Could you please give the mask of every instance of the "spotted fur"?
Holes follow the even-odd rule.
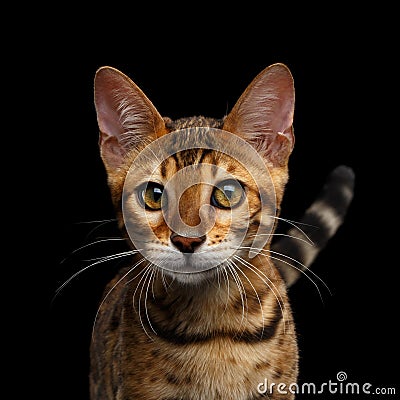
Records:
[[[124,266],[106,287],[96,320],[91,349],[90,391],[92,400],[130,399],[159,400],[243,400],[294,398],[292,394],[281,395],[277,392],[262,394],[257,390],[258,384],[265,381],[288,384],[296,383],[298,374],[298,348],[286,283],[292,284],[298,277],[285,272],[286,264],[277,265],[270,253],[271,240],[267,241],[260,255],[252,258],[247,251],[261,223],[260,189],[245,167],[250,162],[244,153],[240,162],[222,152],[201,148],[190,149],[179,152],[155,164],[154,175],[158,182],[166,182],[184,168],[204,164],[222,168],[244,183],[250,218],[248,227],[243,227],[240,211],[232,209],[232,217],[217,209],[215,224],[199,246],[205,250],[205,258],[215,256],[229,244],[228,231],[245,232],[244,247],[237,250],[230,263],[222,263],[214,268],[188,277],[152,265],[137,252],[129,239],[122,211],[123,188],[130,166],[147,145],[158,138],[181,129],[188,129],[189,134],[181,140],[192,141],[203,127],[217,128],[241,137],[261,155],[270,174],[275,190],[275,209],[279,210],[288,176],[288,160],[294,144],[293,128],[294,90],[292,77],[287,67],[276,63],[262,71],[248,87],[229,114],[220,120],[199,116],[174,120],[162,117],[140,89],[126,76],[114,68],[104,67],[97,71],[95,81],[95,101],[100,131],[100,147],[120,228],[133,249]],[[160,213],[140,210],[132,204],[132,218],[137,225],[148,224],[159,241],[157,245],[144,236],[143,243],[162,253],[174,246],[173,233]],[[190,227],[198,225],[200,206],[209,200],[211,188],[198,183],[183,193],[179,206],[179,214]],[[321,249],[340,224],[348,204],[349,196],[335,221],[321,242]],[[306,216],[319,215],[330,196],[322,196],[321,201],[310,208]],[[283,241],[277,248],[283,254],[301,253],[289,240],[287,253]],[[186,239],[182,237],[180,246],[187,247]],[[210,179],[218,173],[210,168]]]

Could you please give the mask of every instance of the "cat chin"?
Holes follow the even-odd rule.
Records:
[[[199,286],[214,279],[217,275],[218,267],[212,267],[210,269],[198,272],[194,272],[190,273],[186,272],[185,273],[163,269],[163,273],[167,275],[174,280],[174,281],[186,286]]]
[[[143,250],[142,254],[146,259],[166,273],[177,275],[196,275],[204,272],[211,271],[216,268],[227,260],[231,254],[226,250],[219,248],[217,252],[216,250],[207,252],[183,253],[163,248],[152,248]]]
[[[215,258],[213,259],[207,260],[207,256],[203,254],[192,254],[176,258],[175,261],[161,267],[164,273],[168,275],[175,281],[185,285],[198,285],[213,278],[216,273],[218,266],[218,262]]]

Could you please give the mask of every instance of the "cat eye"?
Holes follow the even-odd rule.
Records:
[[[232,179],[221,182],[214,189],[211,196],[211,203],[212,205],[222,209],[229,209],[233,208],[241,203],[244,197],[245,192],[243,186],[237,181]]]
[[[139,191],[139,199],[141,203],[146,209],[153,210],[161,210],[162,199],[164,187],[157,183],[149,182],[143,186]]]

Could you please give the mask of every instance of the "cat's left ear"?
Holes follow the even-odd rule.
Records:
[[[98,69],[95,76],[94,87],[94,97],[100,136],[99,142],[103,161],[108,171],[116,169],[123,163],[125,155],[133,148],[153,140],[166,133],[164,120],[151,102],[133,81],[117,69],[106,66]]]
[[[224,121],[223,129],[236,134],[252,144],[267,162],[275,166],[285,166],[294,145],[293,122],[295,95],[293,78],[288,67],[278,62],[266,68],[258,74],[246,89]]]

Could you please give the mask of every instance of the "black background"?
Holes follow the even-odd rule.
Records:
[[[93,100],[93,80],[96,69],[104,65],[116,67],[129,76],[145,93],[162,114],[174,118],[199,114],[220,118],[230,109],[244,89],[263,68],[275,62],[283,62],[292,70],[296,91],[296,106],[294,124],[296,143],[290,162],[290,177],[282,209],[282,216],[296,221],[315,197],[328,173],[340,163],[354,168],[356,176],[355,196],[345,223],[315,262],[313,269],[330,288],[332,295],[319,283],[322,301],[315,286],[308,279],[301,279],[290,291],[300,345],[300,382],[320,382],[335,381],[337,372],[346,371],[349,382],[371,382],[374,386],[391,387],[397,385],[392,359],[398,350],[396,259],[396,247],[391,247],[389,227],[395,213],[386,201],[393,196],[394,159],[389,154],[394,145],[388,136],[396,121],[388,119],[389,68],[391,51],[385,49],[369,27],[353,30],[351,20],[327,28],[322,21],[307,35],[299,36],[295,30],[282,39],[285,23],[278,29],[256,29],[250,22],[244,30],[239,21],[221,27],[217,18],[209,18],[206,23],[156,25],[140,30],[108,31],[105,20],[85,36],[75,36],[72,24],[68,35],[56,35],[56,46],[46,43],[55,31],[49,30],[36,45],[47,53],[31,59],[39,69],[35,82],[36,91],[41,94],[36,120],[40,121],[37,163],[40,167],[39,193],[41,208],[36,212],[46,236],[40,236],[35,259],[40,259],[39,283],[33,285],[36,293],[45,293],[43,321],[26,306],[24,316],[32,320],[26,327],[29,347],[35,351],[35,360],[45,360],[40,367],[33,361],[24,367],[36,376],[35,382],[40,398],[88,400],[88,368],[90,335],[102,288],[115,270],[115,264],[101,264],[82,273],[74,279],[53,299],[57,288],[84,265],[87,258],[113,253],[110,246],[94,246],[89,250],[71,253],[95,237],[90,231],[99,224],[86,222],[106,220],[114,217],[104,171],[98,152],[98,131]],[[97,228],[97,235],[114,233],[110,223]]]

